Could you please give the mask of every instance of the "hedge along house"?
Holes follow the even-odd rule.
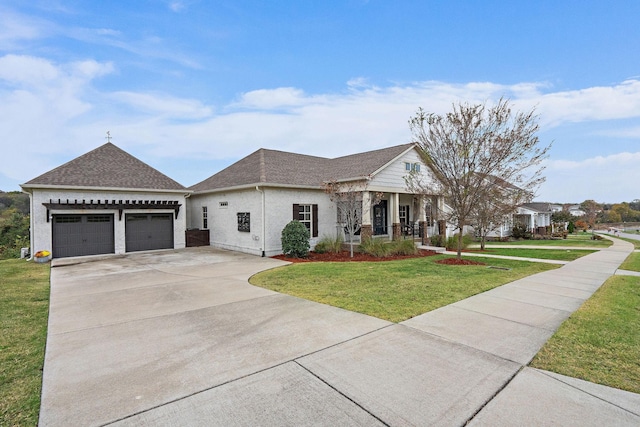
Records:
[[[336,205],[324,190],[324,183],[337,182],[347,185],[352,184],[361,194],[361,236],[388,239],[398,238],[411,230],[423,229],[431,236],[436,230],[433,214],[444,207],[442,197],[415,194],[408,191],[405,178],[412,170],[427,176],[415,144],[406,144],[332,159],[265,149],[260,149],[190,188],[188,228],[209,230],[209,239],[212,246],[264,256],[281,254],[281,231],[290,220],[298,220],[304,223],[310,231],[312,249],[323,236],[333,237],[344,233],[344,225],[340,221]],[[424,208],[432,205],[433,209]]]
[[[51,251],[54,258],[103,254],[122,254],[135,251],[181,248],[185,246],[186,212],[186,201],[189,191],[180,184],[112,144],[108,143],[21,185],[23,191],[30,195],[31,211],[31,254],[41,250]]]

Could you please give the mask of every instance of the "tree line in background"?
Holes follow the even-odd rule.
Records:
[[[596,228],[596,224],[614,224],[635,223],[640,222],[640,199],[636,199],[631,202],[625,202],[614,204],[599,203],[593,200],[586,200],[579,205],[580,210],[585,214],[581,216],[574,216],[568,209],[568,205],[564,205],[563,211],[554,212],[551,220],[555,223],[568,223],[577,229],[585,229]]]
[[[30,216],[29,196],[21,192],[6,192],[0,191],[0,259],[18,258],[22,247],[29,247],[29,236]]]

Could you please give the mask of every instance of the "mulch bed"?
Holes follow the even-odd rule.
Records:
[[[355,252],[353,258],[350,257],[350,251],[344,251],[337,253],[320,253],[310,252],[308,258],[291,258],[284,255],[278,255],[271,257],[274,258],[295,263],[304,262],[364,262],[362,261],[373,262],[388,261],[424,257],[437,255],[437,252],[426,250],[421,250],[415,255],[398,255],[386,257],[377,257],[367,254]]]

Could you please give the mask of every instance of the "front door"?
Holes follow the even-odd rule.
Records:
[[[373,212],[374,216],[373,222],[374,230],[374,235],[383,235],[388,234],[387,227],[387,201],[382,199],[378,204],[374,206]]]
[[[408,235],[411,234],[410,225],[410,209],[409,205],[399,205],[399,217],[401,229],[401,233],[404,235]]]

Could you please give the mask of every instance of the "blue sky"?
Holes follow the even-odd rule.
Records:
[[[454,102],[491,103],[503,96],[510,98],[517,110],[535,109],[539,115],[541,145],[553,144],[545,173],[548,181],[539,189],[537,201],[578,202],[588,199],[612,203],[640,198],[640,9],[637,1],[360,1],[107,1],[0,1],[0,123],[1,143],[0,190],[18,190],[20,184],[105,143],[108,130],[115,144],[188,187],[261,147],[331,157],[411,142],[407,121],[419,108],[444,114]]]

